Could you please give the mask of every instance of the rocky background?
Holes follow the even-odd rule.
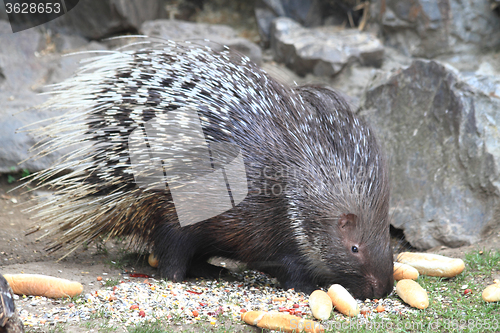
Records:
[[[456,247],[475,243],[485,237],[499,237],[500,213],[500,0],[494,0],[303,0],[262,0],[258,1],[206,0],[83,0],[66,15],[37,27],[14,33],[0,0],[0,173],[34,172],[48,166],[65,152],[25,162],[29,149],[38,139],[23,130],[25,126],[55,115],[42,112],[35,107],[48,98],[44,87],[69,77],[79,65],[79,61],[93,55],[95,51],[110,50],[134,41],[134,37],[108,40],[107,37],[142,34],[167,39],[196,41],[202,44],[206,38],[220,45],[226,45],[247,55],[280,81],[291,84],[316,83],[327,84],[345,93],[356,111],[368,119],[385,148],[389,160],[392,183],[391,215],[394,231],[403,232],[407,241],[416,248],[427,249],[441,245]]]

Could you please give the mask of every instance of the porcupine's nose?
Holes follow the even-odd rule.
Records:
[[[373,299],[374,298],[381,298],[386,296],[390,294],[393,290],[394,280],[392,274],[382,277],[377,277],[371,274],[366,277],[367,285],[365,297]]]

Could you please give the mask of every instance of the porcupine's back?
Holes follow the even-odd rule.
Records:
[[[198,114],[207,142],[230,142],[240,148],[249,174],[258,174],[266,166],[282,164],[289,153],[282,150],[286,143],[281,131],[291,131],[301,133],[296,124],[289,121],[290,117],[299,118],[302,106],[300,102],[289,102],[297,97],[290,89],[276,82],[246,58],[228,51],[216,52],[208,48],[182,43],[168,42],[142,50],[117,52],[91,59],[71,78],[53,87],[51,99],[42,107],[68,110],[66,114],[38,130],[42,139],[37,146],[38,155],[74,146],[75,151],[50,168],[35,175],[34,180],[47,180],[43,184],[54,186],[57,190],[54,196],[38,205],[38,216],[44,224],[42,228],[50,234],[61,234],[48,248],[56,250],[70,243],[76,246],[100,235],[135,235],[139,245],[146,245],[158,219],[177,221],[177,216],[172,207],[172,197],[163,175],[154,177],[154,171],[142,165],[135,169],[131,165],[131,138],[138,130],[141,134],[152,120],[160,126],[168,123],[167,115],[180,110],[194,110]],[[158,140],[169,149],[151,154],[149,143],[137,143],[138,147],[145,150],[141,161],[148,159],[168,159],[179,153],[166,133],[156,132],[152,135],[150,130],[145,136],[146,140]],[[196,167],[199,153],[195,147],[191,153],[185,150],[183,168]],[[194,118],[182,119],[182,114],[169,126],[182,128],[182,122],[192,122]],[[142,172],[143,183],[137,185],[137,174]],[[68,175],[56,176],[60,171],[72,169]],[[162,171],[168,173],[163,164]]]

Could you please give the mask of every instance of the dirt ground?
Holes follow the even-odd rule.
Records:
[[[44,274],[79,281],[84,285],[84,292],[89,292],[99,288],[95,277],[104,275],[115,278],[121,274],[123,270],[117,268],[110,262],[114,259],[118,260],[123,254],[122,246],[111,241],[106,244],[106,251],[99,250],[94,246],[90,246],[86,249],[79,249],[64,259],[58,261],[65,253],[60,251],[49,255],[44,249],[47,243],[46,239],[36,240],[44,233],[40,231],[29,235],[25,234],[37,221],[30,217],[34,214],[23,211],[32,205],[34,196],[29,194],[23,194],[23,190],[18,190],[8,193],[9,189],[16,187],[2,179],[0,186],[0,273],[23,273]],[[148,274],[155,273],[151,268],[141,267],[148,270]]]
[[[85,249],[79,249],[64,259],[57,261],[65,252],[58,252],[48,255],[45,250],[46,240],[37,240],[43,233],[39,232],[29,235],[25,235],[27,230],[38,221],[29,218],[34,214],[22,211],[31,206],[30,200],[35,196],[28,194],[23,194],[21,189],[7,192],[15,186],[6,182],[6,177],[1,177],[0,182],[0,273],[23,273],[44,274],[79,281],[84,285],[84,293],[89,293],[100,288],[100,284],[96,281],[97,275],[113,279],[120,279],[125,270],[148,274],[154,276],[156,270],[141,262],[130,261],[121,267],[111,262],[121,262],[126,252],[126,243],[116,243],[112,241],[106,243],[105,250],[100,249],[93,245]],[[429,252],[437,253],[453,257],[464,257],[465,253],[477,250],[500,250],[500,232],[496,231],[486,239],[476,244],[454,249],[441,247],[429,250]],[[500,271],[499,273],[492,278],[500,278]]]

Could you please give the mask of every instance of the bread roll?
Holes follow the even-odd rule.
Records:
[[[482,299],[487,302],[496,302],[500,301],[500,283],[495,283],[486,287],[482,294]]]
[[[329,318],[333,307],[332,301],[330,297],[329,297],[327,293],[321,290],[317,290],[310,294],[309,300],[309,304],[312,313],[315,318],[321,320],[325,320]]]
[[[359,307],[356,301],[348,291],[342,286],[338,284],[333,284],[329,289],[327,294],[331,298],[333,305],[337,310],[345,315],[352,317],[359,315]]]
[[[45,297],[54,298],[73,297],[82,293],[83,287],[81,283],[64,279],[49,276],[34,274],[5,274],[4,276],[15,294],[22,295],[45,296]]]
[[[393,274],[394,280],[398,281],[404,279],[410,279],[415,280],[418,278],[419,274],[418,270],[415,268],[409,265],[401,263],[395,262],[394,263],[394,270]]]
[[[246,323],[251,325],[256,326],[257,324],[262,318],[266,312],[264,311],[247,311],[241,315],[241,319]]]
[[[317,322],[302,319],[302,318],[285,313],[276,312],[254,311],[249,311],[241,314],[241,319],[248,324],[256,326],[260,328],[280,331],[283,332],[304,332],[317,333],[324,332],[324,327]]]
[[[427,308],[429,304],[427,292],[416,282],[410,279],[404,279],[397,282],[396,291],[399,297],[406,303],[411,306],[419,309],[423,309]]]
[[[417,269],[420,274],[439,277],[452,277],[457,275],[463,271],[465,267],[463,260],[454,258],[451,258],[435,254],[403,252],[398,255],[397,261],[401,263],[407,264]]]

